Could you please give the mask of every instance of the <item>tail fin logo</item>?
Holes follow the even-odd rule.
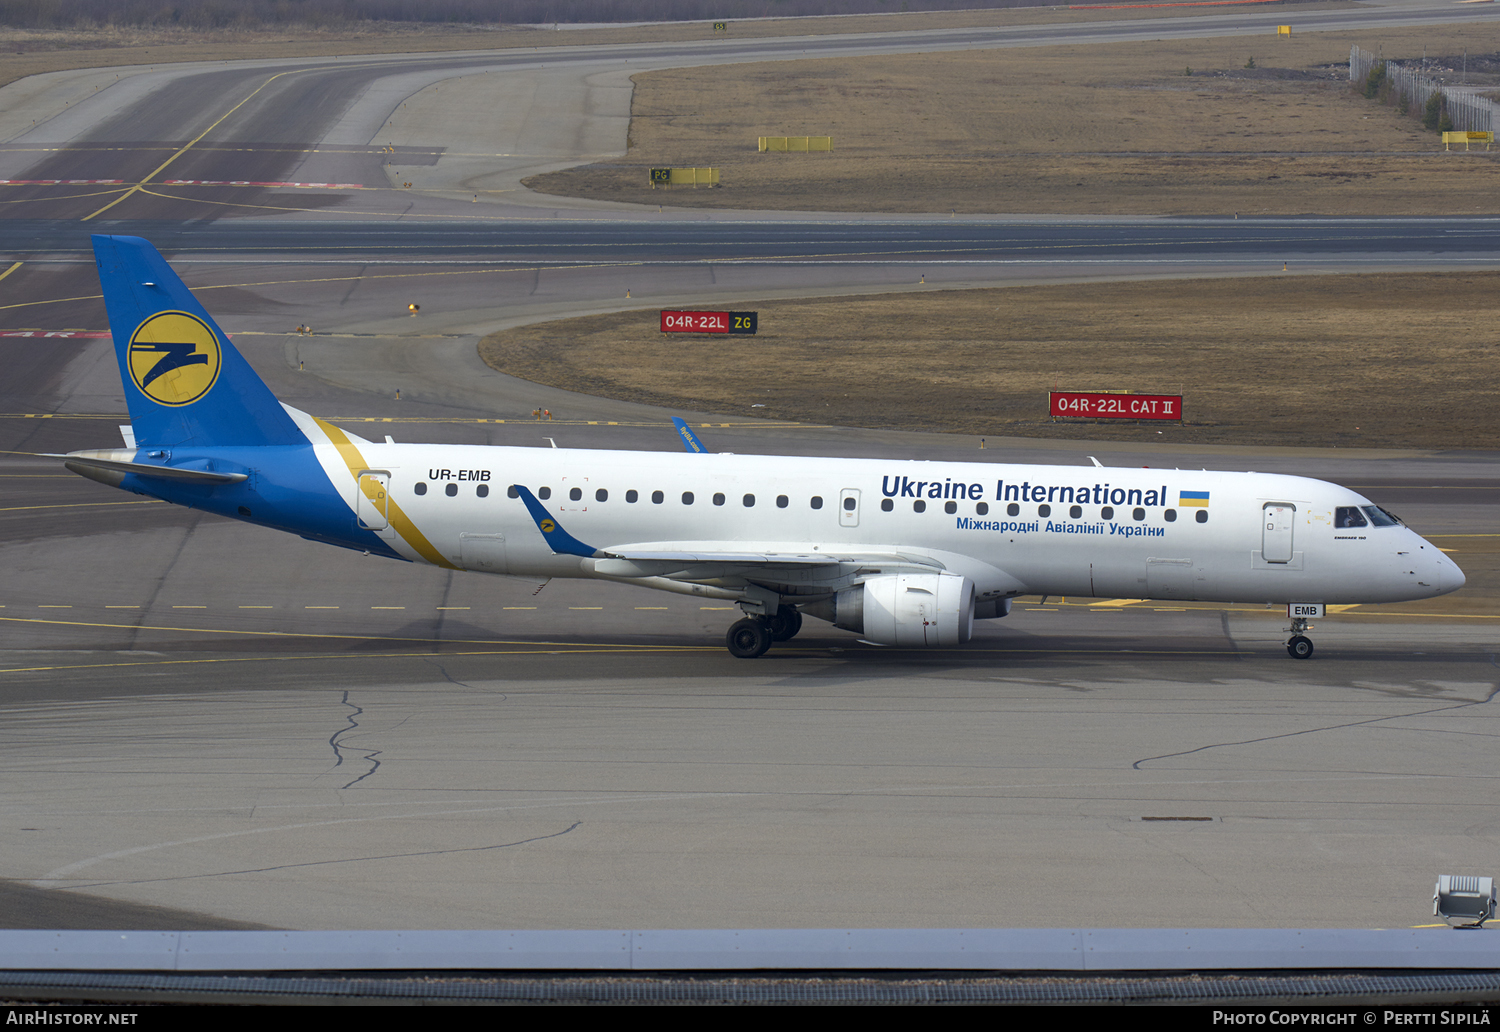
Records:
[[[128,361],[131,377],[141,392],[159,404],[176,407],[191,404],[205,395],[216,382],[222,363],[222,349],[215,333],[202,319],[181,311],[167,311],[154,314],[141,323],[132,336],[128,351]]]

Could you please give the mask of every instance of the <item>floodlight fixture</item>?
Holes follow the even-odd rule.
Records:
[[[1435,888],[1433,900],[1433,914],[1442,918],[1455,928],[1479,928],[1496,914],[1496,892],[1493,878],[1462,875],[1440,875]]]

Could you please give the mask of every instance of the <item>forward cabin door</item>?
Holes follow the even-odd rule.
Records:
[[[1267,563],[1289,563],[1293,557],[1293,545],[1295,506],[1287,503],[1268,503],[1263,506],[1263,530],[1262,557]]]

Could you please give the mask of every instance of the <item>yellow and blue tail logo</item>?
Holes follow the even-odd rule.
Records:
[[[161,312],[148,318],[137,328],[130,341],[128,350],[129,370],[132,381],[141,392],[157,403],[172,406],[190,404],[200,399],[213,387],[222,366],[222,353],[216,333],[203,320],[184,312]]]
[[[142,447],[247,445],[306,445],[308,441],[284,408],[152,245],[139,237],[93,236],[94,250],[136,441]]]

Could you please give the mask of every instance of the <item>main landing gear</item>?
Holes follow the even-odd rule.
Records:
[[[1294,659],[1307,659],[1312,656],[1314,649],[1313,642],[1301,632],[1308,630],[1308,620],[1304,618],[1292,618],[1290,630],[1293,636],[1286,643],[1288,654]]]
[[[781,605],[773,615],[747,617],[736,622],[729,629],[726,636],[726,644],[730,653],[738,658],[756,658],[766,653],[774,642],[789,640],[797,634],[802,624],[802,615],[795,607]]]

